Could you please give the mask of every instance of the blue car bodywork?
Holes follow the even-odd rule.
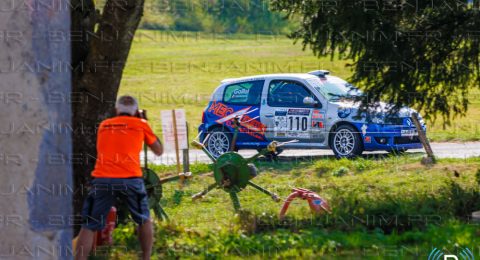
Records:
[[[242,119],[236,144],[236,149],[258,149],[266,147],[271,141],[286,141],[295,139],[299,141],[286,145],[285,149],[330,149],[332,145],[332,137],[338,127],[347,124],[361,140],[361,150],[369,151],[380,150],[389,151],[396,150],[400,151],[422,147],[412,120],[412,116],[415,111],[409,108],[403,108],[392,116],[388,116],[388,107],[383,103],[382,108],[370,113],[358,113],[358,105],[350,101],[328,99],[314,80],[310,74],[274,74],[228,80],[224,81],[214,92],[210,101],[204,111],[202,122],[198,129],[202,142],[213,130],[225,132],[231,139],[231,134],[234,130],[232,126],[232,119],[236,117]],[[270,86],[279,80],[292,81],[304,88],[313,98],[307,99],[297,107],[282,106],[283,103],[274,103],[270,97],[272,93]],[[231,86],[250,82],[255,82],[261,85],[255,94],[259,96],[256,102],[246,102],[252,95],[253,90],[236,89],[231,94],[225,89]],[[226,102],[227,95],[243,98],[247,104],[237,104],[230,102]],[[339,81],[336,77],[325,77],[324,80]],[[426,131],[426,127],[420,116],[422,128]],[[288,92],[292,97],[297,93]],[[293,129],[298,131],[288,131]]]

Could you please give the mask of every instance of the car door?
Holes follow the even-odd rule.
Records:
[[[322,105],[317,97],[300,81],[283,79],[273,79],[266,83],[266,87],[264,91],[264,95],[267,99],[262,104],[261,118],[267,128],[266,137],[270,140],[284,141],[295,140],[299,141],[298,145],[316,143],[323,143],[325,138],[325,113],[322,109]]]

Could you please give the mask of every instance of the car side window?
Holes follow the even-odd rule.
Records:
[[[251,81],[233,84],[226,86],[224,91],[223,100],[226,103],[236,105],[260,105],[262,93],[264,82],[264,80],[258,80],[254,81]]]
[[[269,106],[278,107],[314,107],[313,105],[304,104],[304,100],[306,97],[310,97],[318,103],[315,107],[322,107],[317,98],[301,83],[296,81],[286,80],[272,80],[269,85],[267,101]]]

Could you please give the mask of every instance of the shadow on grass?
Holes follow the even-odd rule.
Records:
[[[308,166],[320,161],[329,161],[333,163],[340,160],[333,155],[323,155],[301,156],[281,156],[281,155],[274,159],[265,157],[261,157],[256,160],[256,165],[262,170],[267,170],[272,169],[281,174],[286,173],[304,166]],[[398,160],[409,159],[413,157],[419,157],[425,153],[419,152],[410,152],[408,153],[397,154],[393,153],[384,153],[364,154],[358,157],[353,159],[348,159],[353,161],[358,160],[367,160],[379,162],[380,161],[393,161]]]
[[[332,160],[337,159],[334,155],[321,155],[299,156],[283,156],[279,155],[276,159],[270,159],[265,157],[261,157],[256,160],[262,162],[273,162],[271,163],[280,162],[310,162],[322,159],[328,159]],[[400,157],[409,156],[407,157],[415,156],[419,156],[425,154],[422,152],[411,152],[407,153],[402,153],[398,154],[392,153],[381,153],[363,154],[351,160],[359,159],[378,160],[382,160],[389,159],[395,157]]]

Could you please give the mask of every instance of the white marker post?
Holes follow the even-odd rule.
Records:
[[[177,173],[181,173],[180,160],[179,156],[180,150],[188,149],[187,129],[185,111],[184,109],[175,109],[173,110],[162,110],[161,113],[162,126],[165,150],[168,151],[175,150],[177,169]]]

